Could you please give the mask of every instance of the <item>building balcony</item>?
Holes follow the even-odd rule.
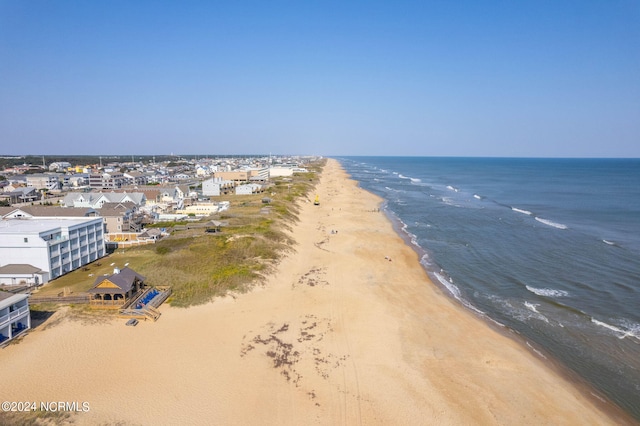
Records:
[[[2,327],[6,325],[12,321],[24,315],[29,313],[29,308],[28,306],[24,306],[22,307],[17,309],[2,316],[0,316],[0,327]]]

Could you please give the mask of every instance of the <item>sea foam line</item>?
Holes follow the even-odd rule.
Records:
[[[530,349],[534,351],[537,355],[544,359],[548,359],[547,358],[544,354],[534,347],[527,341],[526,344]]]
[[[532,215],[532,212],[528,211],[529,210],[520,209],[515,207],[511,207],[512,211],[528,215]]]
[[[492,321],[501,326],[504,327],[504,325],[492,319],[484,312],[480,310],[463,298],[458,287],[454,284],[452,279],[447,280],[444,276],[436,272],[432,273],[442,285],[459,301],[466,307],[472,310],[483,317],[491,319]]]
[[[535,294],[540,296],[551,297],[565,297],[569,295],[568,291],[546,288],[536,288],[526,285],[526,289],[531,292]]]
[[[614,332],[619,339],[623,339],[627,337],[633,337],[640,340],[640,326],[636,327],[638,329],[632,329],[624,330],[616,326],[598,320],[592,317],[591,322],[599,326],[610,330]]]
[[[566,225],[554,222],[550,220],[544,219],[539,217],[535,217],[535,220],[549,226],[559,229],[565,229],[569,228]]]
[[[536,314],[536,318],[541,320],[547,323],[549,323],[549,321],[547,317],[540,313],[537,309],[537,307],[541,305],[537,304],[535,304],[528,302],[524,302],[525,307],[531,311]]]

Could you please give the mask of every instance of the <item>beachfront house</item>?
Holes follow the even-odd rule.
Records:
[[[28,294],[16,294],[0,291],[0,343],[4,343],[20,335],[31,327],[30,313],[28,299]]]
[[[141,275],[130,268],[126,267],[121,270],[115,268],[113,274],[97,278],[92,288],[88,292],[91,296],[90,303],[93,307],[118,309],[137,295],[144,286],[145,277]]]
[[[236,195],[249,195],[257,193],[262,192],[264,187],[262,185],[253,183],[248,183],[250,184],[246,184],[240,185],[235,188],[236,190]]]
[[[213,177],[202,182],[202,194],[205,196],[218,196],[228,194],[232,191],[236,184],[231,180],[226,180],[222,178],[218,177]]]
[[[44,271],[37,267],[27,264],[7,264],[9,265],[0,266],[0,284],[10,286],[25,287],[29,287],[41,285],[49,281],[49,276],[48,272]]]

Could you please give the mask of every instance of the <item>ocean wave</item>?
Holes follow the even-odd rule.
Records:
[[[463,304],[467,308],[475,312],[483,317],[490,319],[497,324],[504,327],[504,325],[492,319],[484,312],[477,308],[468,301],[462,297],[461,293],[459,289],[453,282],[452,278],[447,279],[442,275],[436,272],[432,273],[436,278],[450,293],[454,298]]]
[[[532,212],[528,211],[529,210],[520,209],[515,207],[511,207],[512,211],[528,215],[532,215]]]
[[[610,241],[603,239],[602,238],[602,242],[608,245],[614,246],[618,245],[614,242]]]
[[[398,193],[402,193],[406,192],[406,191],[385,186],[384,188],[389,191]]]
[[[409,177],[405,176],[401,174],[398,174],[398,177],[401,179],[412,179]]]
[[[474,194],[473,197],[479,200],[483,198],[479,195],[475,194]]]
[[[525,307],[535,314],[536,314],[535,318],[539,319],[549,324],[549,320],[542,314],[537,310],[537,307],[541,305],[537,304],[536,304],[528,302],[524,302]]]
[[[559,229],[565,229],[569,228],[566,225],[562,224],[538,217],[535,217],[535,220],[549,226]]]
[[[455,207],[460,207],[460,205],[456,204],[452,198],[446,197],[442,197],[441,200],[444,204]]]
[[[434,273],[434,275],[442,285],[444,285],[449,291],[457,300],[462,301],[462,299],[460,291],[458,287],[448,280],[443,276],[437,273]]]
[[[408,225],[400,219],[398,217],[397,219],[401,225],[401,231],[405,233],[409,238],[411,243],[415,246],[419,248],[423,248],[419,245],[417,238],[417,236],[409,231],[408,230]]]
[[[487,298],[492,301],[493,304],[497,305],[496,308],[513,319],[524,323],[534,319],[549,323],[549,320],[543,315],[536,310],[538,305],[528,302],[524,302],[524,305],[518,300],[503,298],[497,295],[488,295]]]
[[[446,188],[455,192],[459,192],[459,189],[450,185],[449,184]]]
[[[416,183],[420,183],[421,181],[421,179],[417,178],[410,178],[411,182]]]
[[[567,291],[547,288],[535,288],[528,285],[525,288],[529,291],[535,294],[540,296],[551,297],[566,297],[570,294]]]
[[[591,322],[603,328],[607,329],[611,331],[615,334],[617,338],[622,339],[628,337],[632,337],[640,340],[640,324],[625,324],[625,326],[620,326],[620,327],[606,323],[607,322],[600,321],[594,318],[591,318]]]

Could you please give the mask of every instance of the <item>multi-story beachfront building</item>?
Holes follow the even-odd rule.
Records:
[[[104,173],[96,173],[90,174],[89,179],[89,187],[96,189],[104,189],[109,190],[118,189],[126,184],[127,180],[122,173],[116,172]]]
[[[222,194],[227,194],[231,192],[235,186],[235,183],[231,180],[226,180],[222,178],[218,177],[213,177],[202,182],[202,192],[204,196],[219,196]]]
[[[99,217],[92,218],[71,218],[49,219],[40,218],[24,219],[12,219],[0,221],[0,266],[11,264],[26,264],[34,266],[49,273],[49,279],[54,279],[66,273],[79,268],[105,255],[105,248],[103,218]]]
[[[28,300],[28,294],[16,294],[0,291],[0,343],[3,343],[16,337],[21,333],[27,330],[31,327],[30,314]]]

